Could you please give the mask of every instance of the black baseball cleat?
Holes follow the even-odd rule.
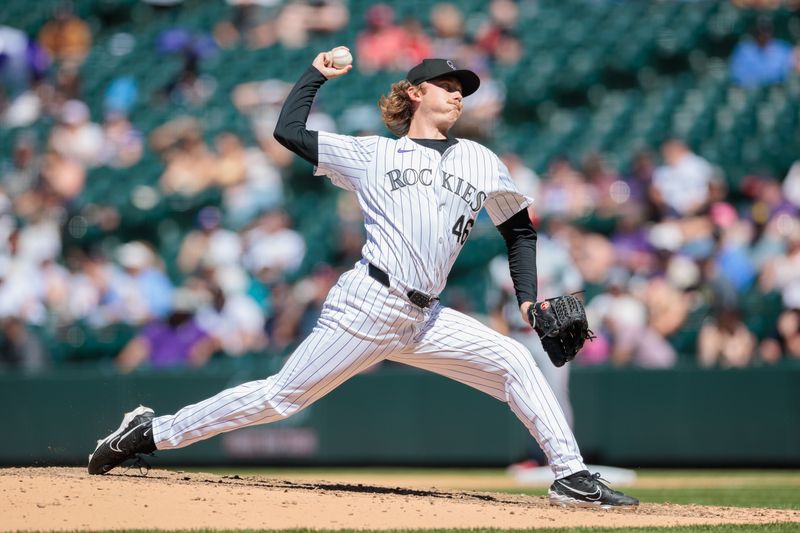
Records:
[[[125,414],[124,418],[119,428],[104,439],[99,440],[93,453],[89,455],[88,470],[89,474],[105,474],[125,461],[134,458],[139,454],[150,454],[156,450],[152,429],[152,421],[154,417],[154,410],[140,405],[137,409]]]
[[[639,505],[639,500],[612,489],[600,481],[600,473],[591,474],[585,470],[555,481],[551,486],[548,493],[550,504],[565,507],[597,507],[605,509],[616,507],[627,507]]]

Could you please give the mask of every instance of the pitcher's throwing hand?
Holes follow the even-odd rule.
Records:
[[[353,68],[352,61],[341,67],[337,67],[338,61],[335,61],[334,54],[341,51],[346,51],[350,56],[349,48],[344,46],[340,46],[326,52],[320,52],[312,62],[312,66],[318,70],[328,80],[347,74]]]

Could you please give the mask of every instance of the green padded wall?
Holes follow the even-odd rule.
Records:
[[[281,423],[235,431],[182,450],[160,453],[154,464],[349,464],[504,465],[523,457],[532,440],[505,405],[453,381],[404,367],[392,367],[358,376],[301,413]],[[666,372],[601,368],[573,371],[572,390],[578,436],[585,457],[592,462],[633,466],[656,465],[800,465],[800,368],[729,370],[677,370]],[[3,407],[3,437],[0,441],[0,464],[83,464],[96,439],[116,428],[123,412],[141,403],[151,406],[159,413],[169,413],[236,383],[268,375],[266,367],[122,376],[95,371],[75,371],[40,377],[0,376],[0,403]]]

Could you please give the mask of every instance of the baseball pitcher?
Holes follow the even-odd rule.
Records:
[[[438,295],[481,210],[485,208],[507,244],[511,276],[522,316],[535,327],[550,358],[558,367],[573,358],[589,333],[581,302],[568,296],[537,302],[536,235],[526,212],[533,200],[520,193],[499,158],[481,144],[447,135],[462,113],[463,99],[479,89],[479,76],[444,59],[427,59],[413,68],[378,102],[385,124],[398,138],[348,136],[306,129],[306,120],[317,91],[328,81],[348,73],[352,68],[339,46],[335,51],[319,53],[288,95],[274,133],[279,142],[314,165],[316,175],[325,175],[337,186],[356,194],[364,215],[367,238],[362,259],[343,275],[329,294],[317,324],[276,375],[237,386],[169,415],[156,417],[151,409],[141,406],[125,416],[118,430],[100,441],[89,459],[88,473],[101,474],[142,453],[180,448],[237,428],[278,421],[297,413],[363,370],[386,359],[425,369],[464,383],[506,403],[544,450],[556,479],[548,494],[554,505],[608,507],[638,505],[638,501],[608,487],[587,470],[574,437],[553,394],[528,350],[520,343],[502,335],[470,317],[440,304]]]

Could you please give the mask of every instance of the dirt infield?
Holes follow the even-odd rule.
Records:
[[[765,509],[645,504],[633,511],[565,510],[551,507],[543,497],[422,487],[417,483],[395,485],[323,480],[279,479],[257,476],[226,476],[153,470],[145,478],[133,471],[120,470],[105,476],[90,476],[81,468],[0,468],[0,513],[3,530],[188,529],[246,529],[324,528],[387,529],[410,528],[493,528],[671,526],[695,524],[800,522],[800,511]]]

